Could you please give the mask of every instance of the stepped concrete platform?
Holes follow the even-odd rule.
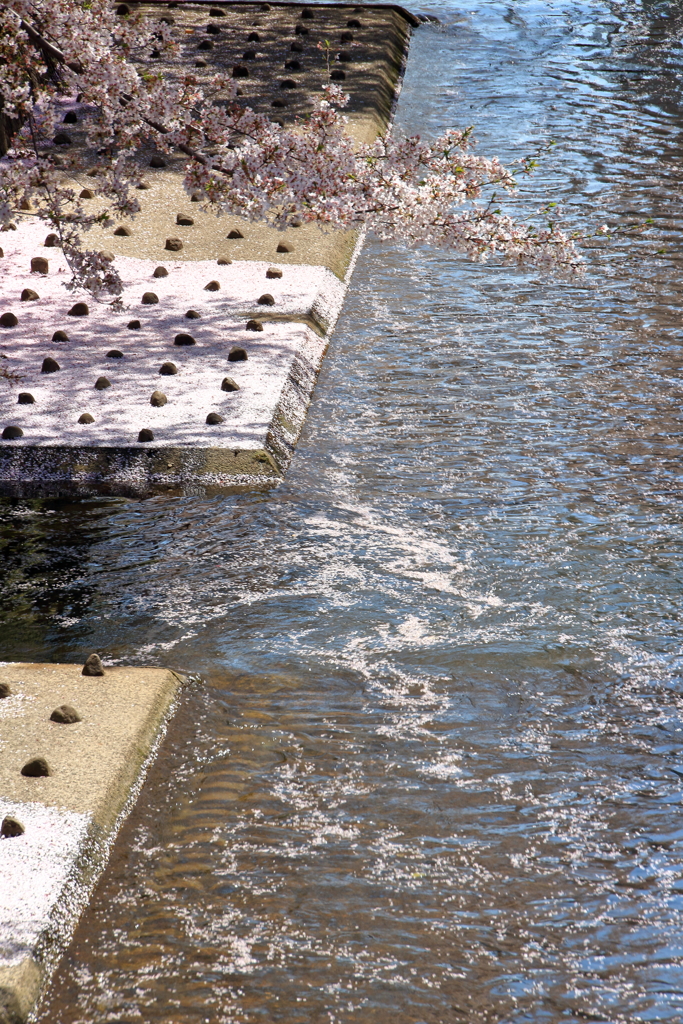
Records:
[[[146,188],[140,190],[142,212],[126,224],[91,230],[86,246],[110,251],[124,283],[123,313],[64,288],[70,276],[60,248],[45,244],[47,229],[34,210],[17,216],[16,229],[1,233],[0,314],[11,314],[0,328],[2,363],[20,378],[14,386],[0,380],[0,494],[22,496],[194,494],[205,495],[278,485],[290,463],[330,335],[335,325],[363,235],[358,232],[323,232],[313,224],[281,230],[214,214],[182,188],[182,160],[150,150],[138,154]],[[326,58],[317,43],[331,40],[339,82],[350,95],[348,131],[358,140],[369,141],[388,125],[400,86],[413,16],[394,6],[219,3],[142,4],[149,18],[170,18],[182,43],[178,56],[148,63],[171,78],[191,67],[200,78],[241,66],[248,74],[239,80],[245,102],[283,123],[314,108],[327,77]],[[64,179],[79,190],[97,181],[97,154],[86,149],[84,138],[88,109],[65,101],[63,113],[75,112],[79,122],[68,125],[72,145],[63,147]],[[84,175],[69,167],[73,150],[89,169]],[[165,247],[169,238],[180,244],[173,252]]]
[[[0,1024],[21,1024],[29,1017],[51,972],[68,941],[104,865],[121,822],[133,804],[172,711],[181,680],[172,670],[111,667],[98,676],[84,676],[81,665],[0,664],[0,969]]]

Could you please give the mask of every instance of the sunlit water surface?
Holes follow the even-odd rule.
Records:
[[[111,661],[175,665],[196,673],[155,769],[40,1014],[49,1024],[224,1024],[417,1024],[683,1020],[683,782],[670,768],[683,767],[680,598],[683,357],[681,314],[681,14],[674,5],[472,0],[467,10],[435,2],[428,10],[443,21],[415,33],[398,121],[411,132],[476,123],[482,149],[510,160],[555,137],[559,145],[519,202],[563,197],[570,222],[624,226],[651,216],[657,223],[643,239],[634,231],[589,253],[587,278],[569,282],[475,266],[444,254],[367,242],[286,483],[275,493],[227,498],[2,505],[4,659],[77,660],[95,648]]]

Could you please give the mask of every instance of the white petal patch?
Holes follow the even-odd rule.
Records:
[[[333,329],[347,286],[323,266],[281,265],[282,278],[267,279],[268,262],[240,261],[224,266],[212,261],[158,261],[167,271],[167,277],[154,278],[155,261],[119,256],[114,263],[122,278],[124,311],[119,312],[81,292],[66,290],[70,275],[60,248],[44,248],[45,224],[24,223],[0,236],[5,253],[0,281],[0,313],[13,313],[17,326],[0,327],[0,350],[3,367],[19,375],[16,385],[0,382],[0,431],[10,424],[24,433],[0,444],[14,449],[26,446],[146,447],[137,437],[141,429],[152,429],[156,446],[199,448],[262,448],[291,375],[298,379],[298,365],[306,366],[312,387],[326,344],[308,325],[313,319],[326,333]],[[31,273],[31,257],[44,255],[50,265],[48,275]],[[150,397],[158,389],[168,398],[163,406],[151,406]],[[77,302],[87,303],[89,315],[68,315]],[[233,379],[240,389],[231,392],[221,389],[225,376]],[[223,422],[207,427],[208,414],[220,414]],[[178,373],[159,374],[163,364],[172,362]],[[179,335],[190,335],[196,344],[175,344]],[[263,330],[246,330],[249,320],[260,320]],[[38,299],[21,300],[26,288],[38,294]],[[66,333],[68,341],[51,340],[56,330]],[[242,348],[247,359],[229,358]],[[19,393],[29,393],[28,405],[19,401]],[[150,292],[158,301],[141,301]],[[139,329],[128,328],[132,321],[140,321]],[[93,422],[78,423],[85,413]],[[200,315],[188,320],[188,310]],[[44,359],[52,361],[46,373]]]
[[[68,883],[73,881],[77,858],[87,842],[91,820],[90,815],[45,806],[38,803],[22,803],[0,800],[0,820],[10,816],[20,822],[25,830],[24,834],[0,839],[0,966],[9,966],[17,963],[34,951],[42,934],[50,927],[52,914],[59,909],[60,901],[70,890]]]

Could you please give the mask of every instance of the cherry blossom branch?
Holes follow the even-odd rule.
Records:
[[[499,194],[514,196],[516,179],[499,161],[474,154],[473,129],[451,130],[431,142],[387,134],[370,144],[359,145],[350,138],[343,110],[349,97],[329,80],[318,109],[285,128],[238,102],[235,81],[219,74],[203,87],[191,72],[172,82],[137,68],[131,56],[150,42],[172,50],[175,45],[170,27],[140,14],[117,18],[108,0],[7,0],[0,4],[0,110],[13,146],[0,161],[0,225],[8,223],[13,213],[34,196],[42,197],[37,214],[55,227],[72,271],[71,287],[83,287],[99,298],[121,294],[117,273],[103,254],[83,251],[81,234],[112,215],[135,216],[140,206],[131,191],[141,178],[133,158],[140,147],[152,141],[165,152],[176,151],[187,157],[183,184],[189,193],[201,192],[207,209],[285,228],[295,215],[326,230],[355,228],[364,223],[382,238],[402,239],[408,245],[434,244],[481,261],[494,258],[575,269],[579,261],[575,238],[561,231],[550,205],[540,212],[546,223],[521,222],[500,209]],[[108,154],[94,187],[109,206],[95,217],[87,214],[72,188],[66,187],[50,148],[55,128],[55,99],[71,91],[92,115],[85,121],[87,145]],[[523,174],[532,173],[538,154],[517,161]],[[326,44],[325,57],[329,79],[333,52]],[[70,174],[78,175],[78,158],[71,160]],[[219,152],[210,156],[204,150],[210,146]]]

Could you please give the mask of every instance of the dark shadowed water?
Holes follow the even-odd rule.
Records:
[[[3,658],[72,661],[97,648],[111,661],[170,664],[196,673],[155,770],[41,1011],[42,1024],[491,1024],[683,1021],[683,779],[683,741],[681,655],[683,339],[680,243],[683,174],[682,11],[676,4],[472,0],[467,8],[432,3],[443,24],[416,31],[398,123],[425,132],[475,123],[482,148],[509,160],[553,137],[559,146],[521,198],[564,196],[570,220],[623,225],[653,216],[656,228],[642,239],[635,230],[589,254],[588,277],[571,283],[470,265],[455,257],[368,242],[358,266],[288,480],[274,493],[215,499],[2,505]]]

